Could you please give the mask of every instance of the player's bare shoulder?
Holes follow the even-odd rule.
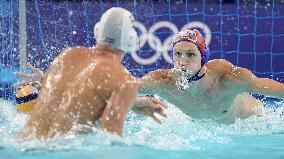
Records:
[[[82,62],[83,63],[89,59],[91,59],[92,55],[95,51],[93,48],[79,47],[75,47],[71,48],[67,48],[63,49],[61,53],[54,59],[53,63],[58,63],[58,62],[63,64],[67,66]]]
[[[232,70],[235,66],[231,63],[228,61],[224,59],[213,59],[215,60],[211,60],[205,64],[205,65],[209,71],[215,74],[219,74],[221,76],[226,74],[230,74],[232,71]]]
[[[158,69],[160,70],[156,70],[149,73],[145,75],[141,78],[139,80],[141,83],[141,88],[145,88],[155,86],[161,84],[166,83],[170,81],[170,70],[168,69]]]
[[[170,73],[169,75],[169,69],[157,69],[159,70],[152,71],[146,75],[144,76],[147,77],[147,76],[152,78],[153,79],[160,80],[169,78]]]
[[[103,79],[107,80],[112,83],[115,84],[115,83],[119,85],[126,82],[133,82],[135,81],[135,77],[131,75],[131,73],[118,61],[110,58],[102,57],[100,58],[99,58],[93,63],[95,63],[95,67],[93,70],[93,75],[94,77]],[[98,76],[99,74],[99,78]]]
[[[60,57],[61,55],[64,59],[64,57],[77,58],[77,59],[84,58],[84,57],[89,58],[89,57],[91,53],[95,53],[95,49],[94,48],[90,48],[78,46],[79,47],[67,48],[65,49],[61,52]]]

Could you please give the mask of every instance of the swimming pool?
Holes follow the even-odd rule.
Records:
[[[136,1],[115,1],[107,3],[103,1],[35,1],[27,1],[26,20],[27,27],[26,54],[31,64],[45,70],[62,49],[79,45],[88,47],[92,47],[95,43],[93,36],[93,27],[104,11],[111,7],[118,6],[126,8],[132,12],[138,22],[137,27],[140,38],[145,40],[140,41],[139,50],[135,55],[126,54],[123,63],[134,75],[141,76],[152,70],[163,67],[172,68],[171,53],[167,44],[176,32],[186,27],[197,27],[202,31],[212,52],[210,59],[224,58],[236,65],[251,69],[257,76],[273,78],[283,83],[284,75],[284,32],[283,28],[284,22],[284,3],[276,0],[262,2],[238,0],[233,3],[226,3],[203,1],[195,4],[190,1],[143,1],[143,3],[136,3]],[[20,114],[15,110],[14,97],[14,91],[11,86],[16,80],[12,73],[20,68],[20,34],[19,27],[20,15],[19,3],[24,1],[0,1],[0,30],[1,34],[0,77],[0,158],[60,158],[64,159],[75,158],[133,158],[137,159],[142,158],[203,158],[257,158],[261,159],[274,158],[284,159],[284,119],[282,111],[283,102],[270,101],[270,106],[266,108],[267,115],[263,117],[255,117],[239,120],[232,124],[226,125],[210,121],[197,121],[191,119],[174,106],[169,106],[167,111],[168,117],[161,125],[157,125],[152,119],[141,117],[131,112],[128,114],[123,138],[104,133],[93,127],[91,133],[78,135],[69,134],[59,139],[54,139],[46,141],[32,140],[22,142],[17,139],[17,134],[26,122],[27,115]],[[146,41],[147,38],[154,41]]]
[[[274,158],[284,158],[284,117],[282,113],[281,103],[275,104],[279,109],[266,108],[266,117],[251,117],[243,120],[237,119],[235,123],[228,125],[212,122],[214,121],[196,121],[191,119],[171,104],[167,110],[168,118],[160,125],[156,124],[152,119],[139,116],[131,112],[127,117],[124,137],[121,138],[114,135],[103,133],[98,128],[92,128],[91,134],[82,134],[80,135],[71,133],[59,139],[51,139],[46,141],[42,141],[34,139],[25,142],[17,140],[17,134],[26,121],[27,116],[16,111],[13,104],[6,101],[1,101],[0,108],[1,108],[0,133],[1,137],[0,142],[0,158],[25,158],[29,159],[36,158],[98,158],[120,158],[124,159],[133,158],[137,159],[148,158],[231,158],[257,158],[261,159]]]

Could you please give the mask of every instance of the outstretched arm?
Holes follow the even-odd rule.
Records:
[[[140,86],[139,91],[146,90],[144,89],[150,88],[152,87],[166,82],[169,81],[169,70],[167,69],[158,69],[160,70],[156,70],[151,72],[147,74],[141,78],[139,79],[140,83]]]
[[[260,94],[273,97],[280,98],[284,98],[284,84],[283,84],[272,79],[266,78],[259,78],[254,75],[250,70],[244,68],[238,67],[233,67],[231,74],[231,79],[240,84],[244,86],[244,87],[247,92]]]

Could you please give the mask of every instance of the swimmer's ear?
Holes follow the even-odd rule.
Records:
[[[100,22],[99,22],[95,24],[94,29],[94,36],[97,41],[98,41],[98,37],[100,36],[99,33],[101,33],[100,28]]]

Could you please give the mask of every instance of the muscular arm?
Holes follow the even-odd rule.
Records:
[[[268,96],[270,96],[278,98],[284,98],[284,84],[268,78],[259,78],[254,75],[250,70],[244,68],[238,67],[233,67],[232,71],[230,75],[232,80],[233,80],[243,86],[247,92],[260,94]]]
[[[131,83],[127,83],[123,85],[122,85],[116,90],[112,93],[108,101],[107,100],[107,105],[105,109],[101,118],[101,128],[109,132],[115,133],[121,136],[123,132],[124,122],[126,115],[133,105],[136,99],[136,95],[138,90],[138,85],[134,83],[130,84]]]
[[[169,70],[167,69],[158,69],[160,70],[156,70],[151,72],[139,79],[141,83],[140,86],[139,91],[143,91],[145,89],[150,88],[152,87],[166,82],[169,81]]]

